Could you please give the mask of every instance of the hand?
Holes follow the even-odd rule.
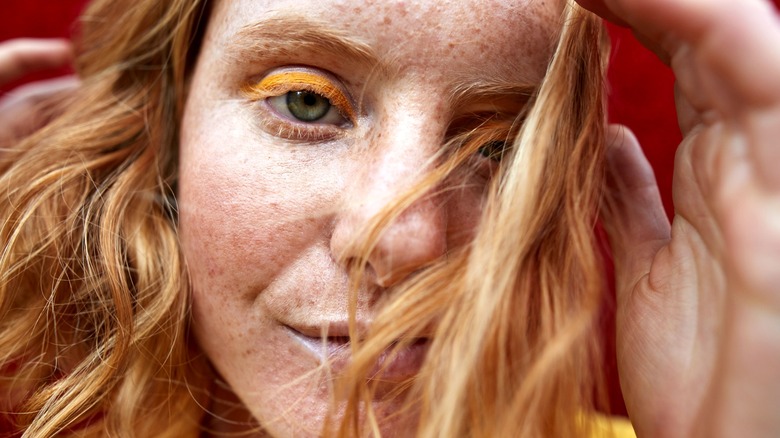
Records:
[[[609,155],[612,226],[610,237],[616,264],[618,297],[617,336],[620,379],[629,413],[639,436],[661,437],[718,436],[730,437],[777,436],[780,432],[780,168],[780,19],[767,0],[578,0],[581,4],[604,17],[628,26],[672,67],[677,78],[677,110],[684,137],[676,157],[673,193],[675,216],[671,226],[664,213],[653,174],[633,136],[623,128],[612,128],[614,143]]]
[[[56,93],[75,88],[78,84],[78,80],[71,76],[50,80],[37,82],[20,87],[0,97],[0,147],[4,147],[21,137],[28,135],[44,124],[46,115],[40,104]],[[46,40],[40,39],[18,39],[0,43],[0,87],[31,72],[65,66],[72,60],[72,47],[68,41],[57,39]]]

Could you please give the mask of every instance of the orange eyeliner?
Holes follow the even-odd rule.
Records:
[[[255,84],[249,84],[243,90],[252,97],[261,98],[279,96],[291,91],[306,90],[319,94],[327,99],[347,118],[354,123],[357,119],[351,103],[341,90],[325,77],[307,72],[295,71],[271,74]]]

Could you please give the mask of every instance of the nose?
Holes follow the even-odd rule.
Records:
[[[419,182],[441,142],[442,131],[435,128],[435,124],[423,123],[419,117],[410,116],[406,118],[401,117],[393,123],[388,123],[381,133],[373,136],[371,145],[355,163],[358,170],[350,180],[350,188],[347,192],[343,209],[337,217],[331,241],[331,250],[336,258],[346,265],[355,260],[367,258],[369,278],[380,287],[390,287],[426,265],[442,257],[447,252],[448,209],[445,201],[431,191],[415,198],[404,210],[384,227],[369,254],[360,254],[362,246],[373,232],[366,227],[393,202],[406,194]]]

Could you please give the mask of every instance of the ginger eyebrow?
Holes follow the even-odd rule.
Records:
[[[276,58],[291,58],[310,53],[318,54],[324,53],[337,56],[347,62],[361,65],[370,69],[383,68],[379,58],[367,44],[348,36],[343,32],[325,23],[294,15],[278,15],[243,27],[232,36],[228,50],[232,56],[244,61],[266,60]]]
[[[242,27],[229,40],[225,52],[227,56],[243,63],[255,63],[278,59],[284,60],[297,59],[303,61],[310,56],[322,56],[337,57],[339,63],[372,72],[373,77],[390,77],[399,69],[389,61],[385,61],[365,42],[348,35],[344,30],[334,28],[332,24],[297,15],[279,14]],[[525,78],[507,78],[505,72],[476,70],[453,81],[448,87],[450,104],[455,107],[475,101],[500,101],[507,98],[515,100],[517,106],[521,107],[538,91],[539,83]]]
[[[448,99],[452,107],[458,107],[467,105],[473,102],[494,102],[497,107],[515,107],[518,109],[526,105],[538,91],[540,85],[529,83],[504,81],[494,78],[484,80],[475,79],[458,81],[453,85]]]

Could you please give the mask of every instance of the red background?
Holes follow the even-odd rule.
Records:
[[[643,144],[646,154],[656,170],[668,211],[671,212],[670,204],[671,172],[674,148],[679,143],[679,134],[674,113],[671,89],[673,81],[671,73],[659,62],[655,56],[640,46],[627,30],[610,25],[610,32],[613,38],[612,66],[609,75],[611,92],[610,115],[612,120],[630,126]],[[3,13],[0,17],[0,41],[15,37],[67,37],[73,34],[74,27],[73,23],[86,0],[3,0]],[[36,74],[33,79],[49,76],[50,74]]]
[[[610,25],[613,42],[612,65],[609,73],[610,85],[610,116],[613,121],[625,124],[632,128],[640,140],[650,161],[655,168],[667,210],[671,212],[670,194],[671,184],[671,169],[674,149],[679,141],[679,134],[674,113],[672,92],[673,77],[668,69],[659,62],[655,56],[640,46],[627,30]],[[4,0],[3,14],[0,18],[0,41],[15,37],[70,37],[73,33],[74,27],[73,23],[86,0]],[[32,76],[27,80],[51,76],[51,72]],[[15,84],[1,88],[8,89]]]
[[[609,74],[610,100],[609,108],[611,121],[627,125],[636,133],[650,162],[654,167],[667,212],[672,213],[671,196],[672,168],[675,149],[681,138],[675,115],[672,88],[674,80],[670,70],[636,41],[628,30],[609,25],[613,48]],[[3,0],[3,14],[0,18],[0,41],[15,37],[70,37],[73,33],[73,23],[86,0]],[[613,377],[611,388],[614,403],[613,410],[618,413],[624,412],[619,396],[619,389]],[[60,71],[34,75],[25,80],[37,79],[64,73]],[[607,373],[615,377],[614,360],[610,360]],[[776,5],[780,5],[780,0],[774,0]]]
[[[625,124],[632,128],[640,140],[648,157],[655,169],[668,211],[671,212],[671,171],[675,146],[679,143],[680,136],[675,117],[672,92],[673,78],[669,70],[635,40],[629,31],[615,26],[609,27],[613,43],[611,66],[609,73],[610,93],[610,117],[612,121]],[[0,41],[15,37],[69,37],[75,32],[74,21],[86,1],[82,0],[5,0],[4,14],[0,19]],[[614,358],[611,354],[607,373],[612,376],[610,388],[613,412],[624,413],[616,377]],[[33,80],[64,73],[60,71],[32,75],[24,80]],[[2,88],[9,89],[17,84],[11,84]]]

